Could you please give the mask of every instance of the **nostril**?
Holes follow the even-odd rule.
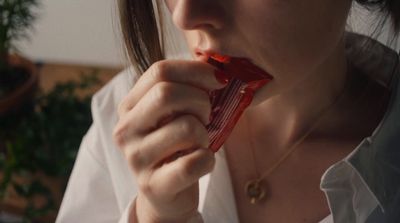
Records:
[[[207,56],[207,53],[206,53],[202,50],[200,48],[196,48],[194,49],[196,56],[201,57],[203,57]]]
[[[199,49],[196,48],[194,53],[197,59],[200,61],[206,62],[207,61],[207,57],[205,53],[204,53]]]

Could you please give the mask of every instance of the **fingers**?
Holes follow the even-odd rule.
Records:
[[[214,153],[208,149],[209,142],[208,133],[205,126],[209,123],[209,118],[211,110],[209,91],[221,88],[226,85],[218,82],[214,74],[214,68],[206,63],[193,61],[162,61],[153,65],[142,76],[121,103],[119,107],[119,120],[113,132],[114,141],[123,152],[138,182],[140,195],[150,201],[151,205],[145,207],[157,214],[159,219],[187,219],[194,215],[198,202],[198,179],[212,170],[215,162]]]
[[[145,96],[144,100],[141,100],[126,116],[127,119],[131,119],[136,126],[138,131],[146,133],[149,131],[162,125],[166,118],[174,118],[170,116],[184,114],[191,114],[200,120],[203,125],[208,125],[211,110],[211,106],[209,97],[207,93],[198,89],[186,85],[162,82],[155,85]]]
[[[148,179],[144,185],[141,185],[141,189],[151,193],[147,196],[154,196],[159,198],[170,199],[175,197],[186,189],[197,182],[199,178],[212,171],[215,163],[215,158],[213,152],[206,148],[200,148],[189,154],[183,156],[172,162],[164,164],[163,166],[155,170],[150,174]]]
[[[144,95],[148,91],[158,82],[169,82],[185,84],[207,91],[224,87],[225,85],[217,81],[214,74],[215,68],[208,64],[202,62],[194,61],[171,60],[154,63],[141,77],[127,96],[122,102],[118,110],[120,115],[122,115],[132,109],[136,104]]]
[[[114,130],[115,137],[118,144],[122,145],[128,141],[133,136],[144,136],[158,128],[167,121],[167,118],[172,119],[178,115],[191,114],[199,120],[204,125],[208,125],[211,107],[208,94],[198,89],[181,84],[167,83],[163,82],[155,85],[131,111],[121,118]]]
[[[172,156],[179,152],[182,154],[194,148],[208,148],[209,142],[208,134],[206,129],[198,119],[191,115],[183,115],[185,116],[180,116],[166,125],[143,138],[140,142],[131,144],[134,146],[129,146],[124,149],[125,156],[130,157],[128,161],[136,174],[140,173],[143,170],[157,168],[162,163],[167,162],[167,157],[171,161],[173,160]]]

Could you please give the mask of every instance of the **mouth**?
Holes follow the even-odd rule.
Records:
[[[233,76],[239,77],[242,81],[249,82],[259,80],[266,79],[270,81],[275,78],[268,72],[260,67],[254,64],[249,58],[243,57],[237,57],[230,54],[226,54],[211,50],[202,50],[197,47],[194,51],[195,58],[200,61],[208,63],[221,70],[223,70]]]
[[[252,63],[247,58],[233,57],[214,53],[207,55],[201,52],[200,57],[207,57],[207,63],[215,67],[219,71],[217,72],[227,83],[227,87],[211,92],[210,96],[212,107],[212,112],[210,117],[211,123],[207,127],[210,138],[210,149],[215,152],[219,149],[230,133],[244,111],[252,102],[255,92],[268,83],[274,78],[263,70]]]
[[[235,57],[234,56],[230,54],[226,54],[222,52],[220,52],[213,50],[209,49],[207,50],[203,50],[196,48],[194,51],[194,55],[196,59],[206,62],[210,56],[218,60],[219,62],[224,63],[228,63],[231,57]]]

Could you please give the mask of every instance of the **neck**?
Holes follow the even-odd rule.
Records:
[[[344,90],[347,78],[347,64],[344,47],[341,44],[334,53],[329,57],[312,73],[308,75],[298,84],[294,87],[286,91],[273,96],[261,103],[246,110],[246,111],[232,134],[239,133],[241,137],[250,137],[255,147],[265,150],[267,144],[269,148],[282,149],[287,148],[298,140],[303,137],[319,118],[322,116],[339,114],[334,105]],[[319,127],[323,129],[324,123],[322,119],[313,131],[314,133]],[[246,133],[249,128],[250,132]]]

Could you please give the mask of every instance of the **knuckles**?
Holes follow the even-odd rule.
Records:
[[[183,140],[186,140],[191,142],[191,147],[194,148],[207,148],[209,144],[209,140],[208,133],[206,129],[199,119],[191,115],[187,115],[180,118],[177,133],[178,133],[182,136],[179,137]]]
[[[127,129],[127,126],[122,124],[120,120],[113,130],[112,135],[113,140],[116,144],[118,147],[118,148],[122,149],[125,145],[125,137]]]
[[[173,69],[173,67],[170,62],[169,62],[165,60],[161,60],[154,63],[149,69],[150,72],[149,73],[155,81],[167,81],[169,78],[170,71],[171,73]]]
[[[197,132],[196,133],[200,131],[199,128],[199,121],[194,117],[190,115],[188,115],[183,118],[179,125],[179,131],[183,136],[184,137],[188,137],[192,138],[193,134],[193,133]]]
[[[200,152],[199,156],[194,157],[190,157],[192,158],[186,160],[181,166],[178,174],[182,181],[189,179],[195,178],[199,178],[203,175],[211,171],[213,168],[215,164],[215,158],[213,154],[205,149],[200,149],[199,154]]]
[[[170,63],[165,60],[163,60],[155,63],[151,66],[146,74],[151,76],[151,78],[155,80],[157,84],[158,83],[161,82],[165,82],[169,80],[169,73],[171,72],[172,68],[170,64]],[[131,109],[130,97],[126,97],[122,99],[122,100],[119,104],[117,109],[119,116],[121,116]],[[164,90],[162,89],[164,88],[160,89],[158,90]],[[170,89],[168,88],[169,89],[164,89],[166,90]]]
[[[119,149],[122,150],[123,154],[127,160],[130,166],[136,174],[139,171],[146,165],[147,161],[143,155],[142,157],[141,150],[141,145],[135,140],[134,136],[130,136],[128,144],[127,140],[128,142],[127,137],[129,129],[129,125],[126,123],[122,123],[121,120],[114,129],[112,135],[114,141]]]
[[[203,165],[203,172],[199,173],[202,174],[202,175],[212,171],[215,165],[216,159],[215,160],[215,155],[208,149],[204,149],[203,152],[204,152]]]
[[[137,147],[138,148],[133,148],[127,149],[124,151],[125,155],[127,158],[127,160],[130,165],[129,165],[137,175],[145,166],[146,166],[148,162],[146,158],[141,152],[141,148]]]
[[[156,102],[164,106],[166,106],[170,103],[171,103],[174,98],[175,90],[172,83],[166,82],[157,82],[152,88],[152,99]]]
[[[152,186],[149,181],[150,177],[148,174],[144,174],[137,177],[138,181],[138,188],[140,192],[149,197],[152,197],[154,194],[154,190]]]
[[[120,118],[129,110],[129,101],[128,97],[124,97],[118,105],[117,111]]]

